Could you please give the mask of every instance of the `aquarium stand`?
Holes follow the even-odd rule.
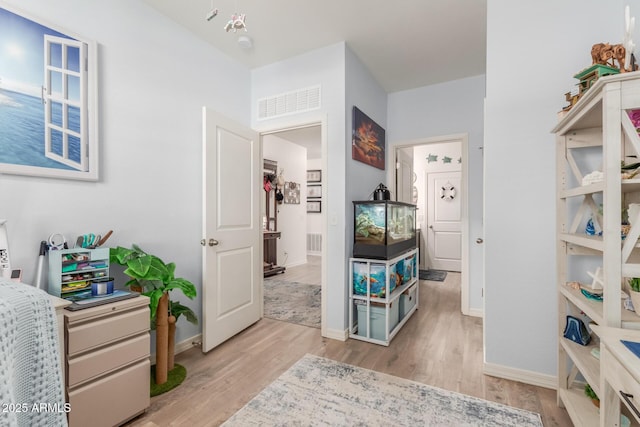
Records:
[[[391,341],[418,308],[419,293],[418,266],[418,249],[414,248],[388,260],[379,260],[368,258],[350,258],[349,267],[349,337],[381,345],[388,346]]]

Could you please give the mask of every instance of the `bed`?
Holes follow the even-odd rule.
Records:
[[[0,277],[0,406],[0,426],[67,426],[66,412],[70,410],[65,402],[59,328],[54,299],[45,292],[32,286]]]

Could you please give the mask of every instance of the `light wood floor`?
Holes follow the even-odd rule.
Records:
[[[320,285],[321,283],[321,256],[307,256],[307,264],[287,268],[284,272],[270,277],[264,280],[268,280],[271,278],[302,283]]]
[[[445,282],[420,281],[420,308],[397,335],[388,348],[352,339],[343,342],[322,338],[317,329],[264,318],[206,355],[195,347],[178,355],[176,361],[186,367],[188,374],[184,384],[168,393],[151,399],[151,406],[145,414],[130,422],[130,426],[143,426],[151,421],[159,426],[216,426],[222,423],[305,354],[309,353],[446,389],[540,413],[545,427],[563,427],[572,425],[566,411],[556,406],[556,391],[483,375],[482,322],[479,318],[461,316],[460,311],[460,274],[450,272]],[[301,268],[290,268],[285,274],[307,284],[310,277],[305,278]]]

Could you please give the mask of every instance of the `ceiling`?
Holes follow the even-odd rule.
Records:
[[[143,0],[148,4],[228,55],[252,69],[276,62],[316,49],[344,41],[372,74],[384,90],[389,93],[484,74],[486,61],[486,0],[402,0],[393,2],[385,0]],[[245,14],[247,31],[226,32],[224,27],[234,12]],[[237,44],[240,35],[252,38],[253,46],[249,49],[243,49]],[[218,15],[209,21],[205,18],[213,7],[219,10]]]
[[[402,0],[395,2],[383,0],[143,0],[169,18],[185,27],[224,53],[252,69],[283,60],[316,49],[344,41],[371,73],[385,91],[390,93],[483,74],[486,67],[486,0]],[[309,159],[320,158],[320,127],[317,126],[278,133],[278,136],[306,147]],[[224,27],[234,12],[244,13],[247,31],[226,32]],[[252,38],[252,49],[242,49],[237,42],[240,35]],[[219,9],[217,16],[210,20],[205,19],[213,8]]]
[[[306,126],[277,132],[276,136],[307,148],[307,159],[321,159],[321,125],[314,125],[312,126]]]

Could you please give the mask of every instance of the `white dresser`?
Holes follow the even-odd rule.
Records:
[[[143,295],[133,298],[72,312],[65,310],[64,317],[64,326],[66,353],[66,397],[71,406],[68,420],[70,427],[99,426],[109,427],[121,424],[145,411],[150,403],[150,345],[149,328],[150,324],[149,299]]]

